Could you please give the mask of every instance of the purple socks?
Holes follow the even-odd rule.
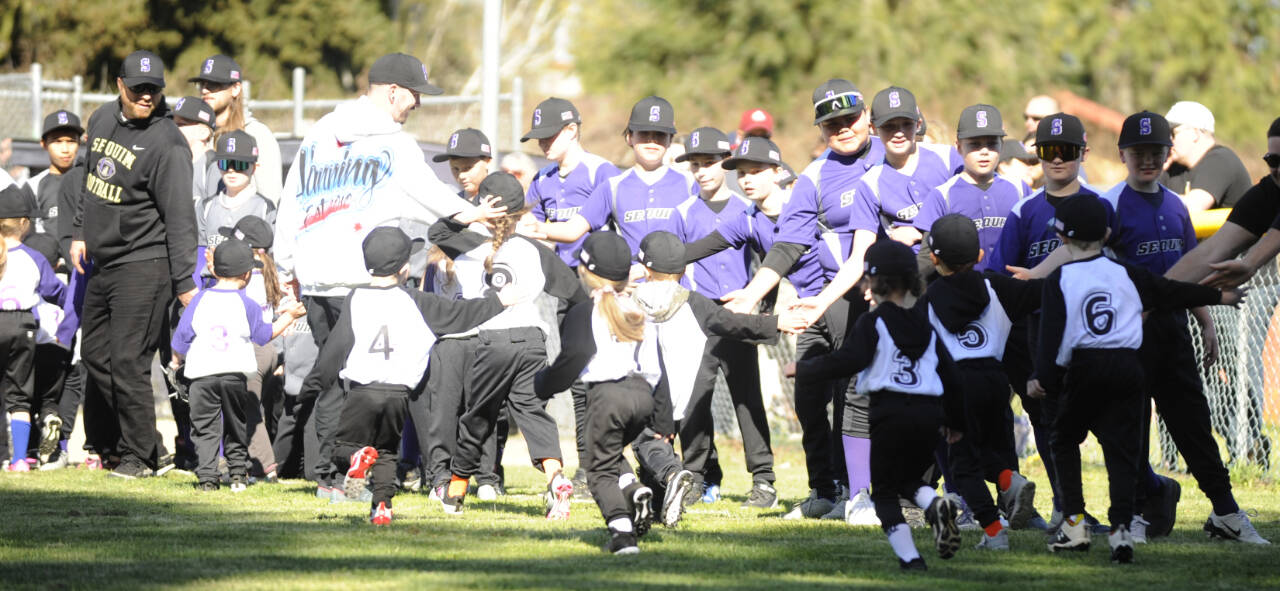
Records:
[[[850,496],[856,495],[861,490],[869,490],[871,485],[870,466],[870,453],[871,443],[869,438],[861,438],[842,435],[842,439],[845,456],[846,469],[848,473]]]

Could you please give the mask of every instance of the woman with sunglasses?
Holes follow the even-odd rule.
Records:
[[[244,80],[243,71],[238,63],[228,55],[213,55],[202,62],[199,75],[188,80],[197,84],[200,97],[212,107],[216,115],[216,132],[213,139],[215,144],[232,131],[243,130],[253,137],[258,147],[258,169],[252,180],[254,190],[274,203],[278,202],[282,184],[282,162],[279,147],[274,135],[266,125],[252,117],[247,108],[247,98],[242,84]]]

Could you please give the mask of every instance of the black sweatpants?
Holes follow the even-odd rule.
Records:
[[[70,351],[55,344],[37,345],[35,349],[33,373],[35,398],[41,418],[45,416],[60,416],[59,411],[62,395],[64,381],[66,377],[71,356]],[[33,428],[33,434],[37,431]]]
[[[81,362],[70,365],[66,373],[59,402],[58,413],[62,421],[60,440],[69,440],[75,428],[77,413],[84,399],[85,368]],[[92,441],[86,431],[86,449],[91,449]]]
[[[802,430],[802,445],[804,449],[809,487],[828,497],[834,498],[836,494],[835,482],[846,480],[844,453],[841,439],[846,391],[854,386],[851,379],[813,381],[797,376],[795,387],[795,411]],[[867,308],[867,303],[851,290],[845,297],[836,300],[817,321],[797,337],[796,356],[798,360],[824,355],[839,348],[845,336],[856,320]],[[832,411],[828,411],[828,404],[834,407]]]
[[[653,387],[641,377],[632,376],[616,381],[590,384],[587,389],[586,429],[587,453],[585,461],[588,485],[606,523],[617,518],[630,517],[630,510],[618,482],[619,475],[633,471],[623,456],[625,446],[637,440],[646,429],[654,411]]]
[[[34,372],[36,364],[35,331],[37,327],[34,316],[30,310],[0,310],[0,359],[5,363],[3,373],[0,377],[0,400],[4,400],[3,409],[7,412],[31,412],[33,408],[40,409],[36,393]]]
[[[343,474],[350,466],[350,457],[361,448],[371,446],[379,452],[369,475],[369,488],[372,494],[372,508],[384,501],[389,508],[396,489],[396,468],[399,457],[402,433],[408,411],[409,389],[402,386],[378,384],[365,385],[353,385],[348,395],[335,436],[332,460]]]
[[[654,511],[662,512],[668,478],[685,467],[676,453],[672,445],[666,439],[658,438],[656,432],[647,426],[631,444],[633,453],[640,467],[638,476],[641,482],[654,492],[654,498],[651,502]]]
[[[1229,475],[1222,461],[1219,448],[1212,435],[1208,402],[1203,390],[1196,357],[1188,330],[1186,314],[1181,310],[1170,312],[1152,312],[1144,323],[1143,344],[1138,353],[1145,376],[1145,393],[1153,400],[1189,470],[1217,512],[1226,510],[1235,506]],[[1146,402],[1142,408],[1140,461],[1149,461],[1150,403]],[[1149,496],[1152,491],[1140,490],[1139,497]]]
[[[111,416],[103,420],[114,420],[119,430],[118,451],[123,462],[137,462],[154,469],[160,456],[165,453],[156,428],[155,403],[151,380],[151,364],[161,340],[168,337],[163,331],[173,289],[167,257],[99,267],[88,277],[82,312],[82,336],[81,355],[88,372],[86,398],[100,398]]]
[[[320,481],[314,470],[317,460],[319,445],[313,421],[314,400],[300,402],[297,395],[285,395],[282,404],[283,409],[277,423],[277,434],[273,444],[273,453],[277,462],[277,474],[283,478],[301,477]]]
[[[1019,396],[1022,407],[1027,414],[1032,426],[1032,432],[1038,454],[1045,468],[1056,507],[1059,496],[1057,485],[1057,472],[1052,451],[1053,411],[1056,403],[1050,398],[1036,399],[1027,396],[1026,388],[1033,371],[1032,355],[1038,342],[1039,316],[1037,312],[1024,320],[1014,321],[1002,359],[1010,385]]]
[[[451,476],[450,462],[457,449],[459,420],[464,410],[464,392],[468,370],[472,367],[479,338],[471,337],[438,339],[431,349],[426,387],[424,392],[411,394],[409,407],[422,456],[423,482],[430,487],[447,485]],[[500,485],[498,476],[491,467],[497,464],[497,433],[507,428],[507,422],[500,420],[495,425],[494,433],[484,442],[479,470],[474,476],[478,484]]]
[[[507,329],[480,331],[473,364],[468,371],[464,411],[458,422],[458,441],[456,453],[451,460],[451,473],[459,477],[468,478],[480,472],[483,462],[483,445],[493,432],[501,405],[505,401],[510,402],[511,417],[524,435],[534,466],[540,468],[540,461],[547,459],[562,459],[556,422],[545,410],[547,401],[538,397],[534,391],[534,379],[537,373],[546,367],[545,334],[536,326]]]
[[[761,391],[757,346],[717,336],[708,336],[691,397],[679,429],[681,448],[685,468],[704,477],[708,477],[708,462],[711,456],[714,427],[712,408],[713,393],[718,373],[723,372],[735,409],[742,438],[747,469],[753,476],[753,482],[771,484],[775,479],[769,428]]]
[[[1108,516],[1113,527],[1120,525],[1128,526],[1133,516],[1140,448],[1140,415],[1143,403],[1143,371],[1136,352],[1131,349],[1076,349],[1066,371],[1061,392],[1048,394],[1058,399],[1052,440],[1061,491],[1062,512],[1066,515],[1075,515],[1086,511],[1082,491],[1080,447],[1088,432],[1093,432],[1102,449],[1108,475],[1111,505]]]
[[[938,439],[938,430],[942,423],[943,411],[940,397],[912,395],[890,391],[870,392],[871,496],[878,517],[885,532],[904,521],[899,497],[913,499],[920,486],[927,486],[923,476],[934,463],[934,453]]]
[[[993,358],[958,361],[957,365],[963,387],[962,395],[965,423],[961,440],[948,446],[949,460],[956,487],[972,511],[979,524],[986,526],[998,520],[999,516],[986,482],[996,483],[1003,469],[1017,471],[1017,458],[1014,450],[1013,421],[1007,377],[1002,364]]]
[[[335,382],[332,386],[318,394],[314,401],[309,403],[311,407],[309,416],[314,423],[319,446],[317,455],[309,461],[312,465],[318,483],[323,486],[338,484],[339,470],[330,459],[334,456],[334,436],[337,430],[345,396],[341,382]],[[322,350],[332,329],[341,314],[345,301],[345,297],[337,296],[303,296],[303,302],[307,310],[307,320],[317,347]]]
[[[219,444],[221,443],[231,476],[246,476],[248,469],[248,451],[249,435],[247,420],[251,407],[257,403],[256,398],[247,390],[245,374],[225,373],[195,378],[189,386],[191,437],[195,447],[197,460],[196,475],[200,482],[217,482],[219,478],[218,461]]]

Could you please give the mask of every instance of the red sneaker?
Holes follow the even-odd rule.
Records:
[[[371,523],[376,526],[383,526],[390,525],[392,518],[392,509],[387,506],[385,502],[379,502],[377,507],[372,511],[371,518]]]
[[[366,446],[353,453],[350,459],[350,466],[346,474],[343,487],[347,497],[353,499],[359,499],[367,489],[366,484],[366,476],[369,469],[378,458],[378,451],[372,447]]]

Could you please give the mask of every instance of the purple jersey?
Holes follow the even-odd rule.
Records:
[[[965,180],[963,175],[957,174],[930,192],[914,222],[915,227],[923,232],[927,232],[938,218],[953,213],[964,215],[973,220],[978,230],[980,247],[985,251],[983,260],[974,266],[975,270],[981,271],[987,269],[994,250],[999,240],[1006,218],[1015,204],[1030,193],[1029,187],[1023,182],[1016,182],[997,174],[989,188],[985,191]]]
[[[847,156],[834,153],[829,149],[806,167],[794,185],[792,193],[779,218],[778,224],[782,229],[777,236],[777,241],[799,244],[816,250],[825,279],[833,278],[850,253],[854,228],[850,223],[856,200],[856,186],[868,170],[884,160],[884,148],[878,137],[871,137],[869,147],[859,156]]]
[[[553,163],[540,170],[531,182],[526,199],[534,217],[540,221],[564,222],[570,219],[587,201],[593,190],[606,180],[620,173],[619,169],[605,159],[587,152],[580,163],[566,176],[561,177],[559,164]],[[578,261],[577,256],[585,236],[571,243],[556,243],[555,249],[560,258],[572,268],[576,268]]]
[[[850,224],[853,228],[877,232],[883,236],[888,228],[911,225],[929,191],[943,183],[955,174],[957,163],[962,165],[962,159],[954,147],[937,144],[922,144],[917,147],[917,161],[915,169],[910,175],[906,174],[884,162],[869,169],[857,186],[857,204],[851,216]]]
[[[1163,275],[1186,252],[1195,247],[1196,241],[1194,229],[1187,209],[1178,196],[1160,184],[1157,194],[1147,195],[1136,191],[1122,182],[1103,194],[1102,199],[1114,208],[1115,218],[1108,246],[1114,251],[1120,260],[1140,266],[1157,275]]]
[[[778,239],[781,229],[772,218],[766,215],[756,206],[752,205],[743,215],[728,220],[719,227],[719,231],[724,239],[735,246],[751,246],[760,256],[764,257]],[[824,284],[824,272],[818,261],[816,249],[809,249],[800,258],[786,276],[797,291],[799,297],[809,297],[819,294]]]
[[[592,231],[600,229],[611,220],[618,227],[618,232],[627,242],[634,257],[642,239],[651,232],[662,230],[679,235],[682,221],[676,208],[690,197],[699,194],[699,186],[690,174],[670,168],[660,169],[661,176],[652,184],[647,184],[632,168],[598,185],[586,203],[578,212],[589,224]]]
[[[710,299],[719,299],[725,294],[743,287],[749,282],[750,253],[742,243],[693,263],[692,288]],[[732,193],[717,213],[699,196],[691,197],[678,207],[682,220],[682,232],[677,234],[684,242],[689,243],[717,231],[733,220],[743,218],[752,205],[749,201]]]
[[[991,253],[987,265],[987,269],[1010,276],[1005,266],[1011,265],[1030,269],[1041,263],[1060,243],[1055,230],[1048,223],[1054,218],[1057,204],[1067,197],[1049,197],[1042,188],[1033,195],[1016,203],[1007,217],[996,248]],[[1098,193],[1090,187],[1083,185],[1076,194],[1098,197]],[[1109,209],[1110,204],[1105,202]]]

